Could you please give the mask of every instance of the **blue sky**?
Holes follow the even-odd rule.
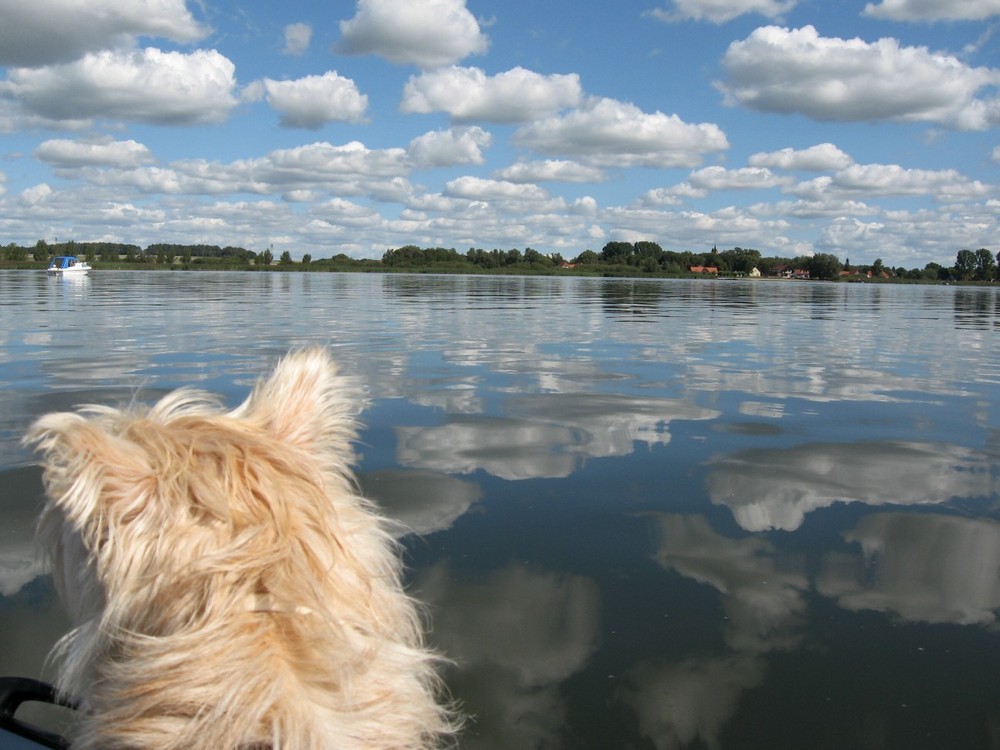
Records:
[[[537,249],[570,258],[613,240],[652,240],[671,250],[747,247],[786,257],[825,251],[852,262],[919,268],[932,261],[951,265],[959,248],[996,250],[1000,212],[1000,0],[629,0],[619,3],[554,0],[373,0],[309,2],[186,0],[0,0],[0,244],[58,240],[229,244],[318,257],[374,257],[401,245]]]

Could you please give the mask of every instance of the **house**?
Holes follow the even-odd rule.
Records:
[[[770,275],[774,277],[793,279],[802,279],[806,280],[810,279],[810,273],[808,269],[795,268],[785,265],[776,265],[771,268]]]
[[[697,273],[718,274],[718,268],[711,266],[689,266],[689,272],[693,273]]]

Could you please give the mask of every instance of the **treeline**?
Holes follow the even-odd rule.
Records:
[[[190,245],[155,243],[143,248],[134,244],[107,242],[81,242],[73,241],[49,243],[39,239],[33,246],[28,247],[10,243],[2,249],[2,260],[21,262],[28,260],[29,254],[35,261],[43,261],[53,256],[70,255],[81,257],[92,263],[96,261],[111,263],[118,262],[145,264],[172,263],[179,259],[183,262],[192,262],[195,258],[244,263],[253,262],[258,253],[243,248],[230,246],[222,247],[204,244]]]
[[[453,248],[407,246],[386,250],[380,259],[353,259],[342,253],[331,258],[314,260],[308,252],[296,263],[287,249],[275,260],[271,248],[258,252],[239,247],[202,244],[190,245],[155,243],[145,248],[130,244],[105,242],[80,242],[48,243],[41,239],[30,248],[11,243],[0,251],[0,259],[10,262],[42,261],[57,255],[73,255],[110,264],[148,264],[174,267],[179,263],[184,267],[202,265],[250,268],[282,267],[295,270],[426,271],[466,273],[484,272],[505,273],[553,273],[558,272],[632,276],[681,276],[702,275],[741,276],[777,276],[818,279],[888,279],[954,281],[996,281],[1000,272],[1000,256],[985,248],[958,251],[952,267],[929,262],[923,269],[886,266],[879,258],[869,265],[852,265],[850,260],[823,253],[797,257],[765,256],[756,249],[739,247],[701,252],[665,250],[653,241],[608,241],[600,251],[585,250],[570,260],[557,253],[545,254],[528,247],[523,250],[470,248],[462,254]]]
[[[609,275],[691,276],[698,275],[749,276],[753,275],[819,279],[864,278],[923,280],[996,280],[1000,255],[995,259],[989,250],[960,251],[955,266],[947,267],[931,262],[921,269],[892,268],[877,259],[870,265],[852,265],[849,259],[843,262],[835,255],[823,253],[799,257],[765,256],[757,249],[736,247],[724,250],[714,248],[704,253],[665,250],[653,241],[628,242],[612,240],[599,251],[587,250],[568,260],[558,253],[545,255],[530,248],[509,250],[470,248],[464,255],[453,248],[422,248],[411,245],[385,251],[381,260],[383,267],[401,270],[494,270],[545,272],[556,268]]]

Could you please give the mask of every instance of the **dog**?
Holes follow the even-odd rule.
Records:
[[[455,711],[442,700],[441,658],[424,645],[422,611],[403,590],[401,563],[389,522],[358,492],[350,467],[357,428],[348,379],[339,375],[325,348],[311,348],[287,354],[239,407],[227,412],[218,399],[192,388],[175,391],[149,407],[114,408],[95,406],[40,417],[24,439],[40,453],[46,497],[38,528],[39,541],[74,627],[54,648],[59,692],[82,700],[85,710],[71,736],[74,749],[213,750],[368,750],[430,748],[452,743],[459,724]]]

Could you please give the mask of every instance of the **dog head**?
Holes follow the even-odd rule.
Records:
[[[226,411],[214,397],[188,388],[169,394],[153,406],[118,409],[94,406],[40,417],[25,439],[41,452],[47,498],[39,529],[42,546],[49,556],[56,583],[76,625],[100,615],[107,622],[148,634],[181,627],[220,608],[244,606],[256,596],[279,597],[301,585],[303,571],[287,570],[289,563],[317,570],[330,568],[333,554],[350,555],[352,551],[325,535],[331,523],[350,522],[348,510],[333,508],[330,497],[355,498],[349,467],[356,430],[349,387],[323,349],[307,349],[288,356],[235,410]],[[279,580],[299,575],[299,582]]]

